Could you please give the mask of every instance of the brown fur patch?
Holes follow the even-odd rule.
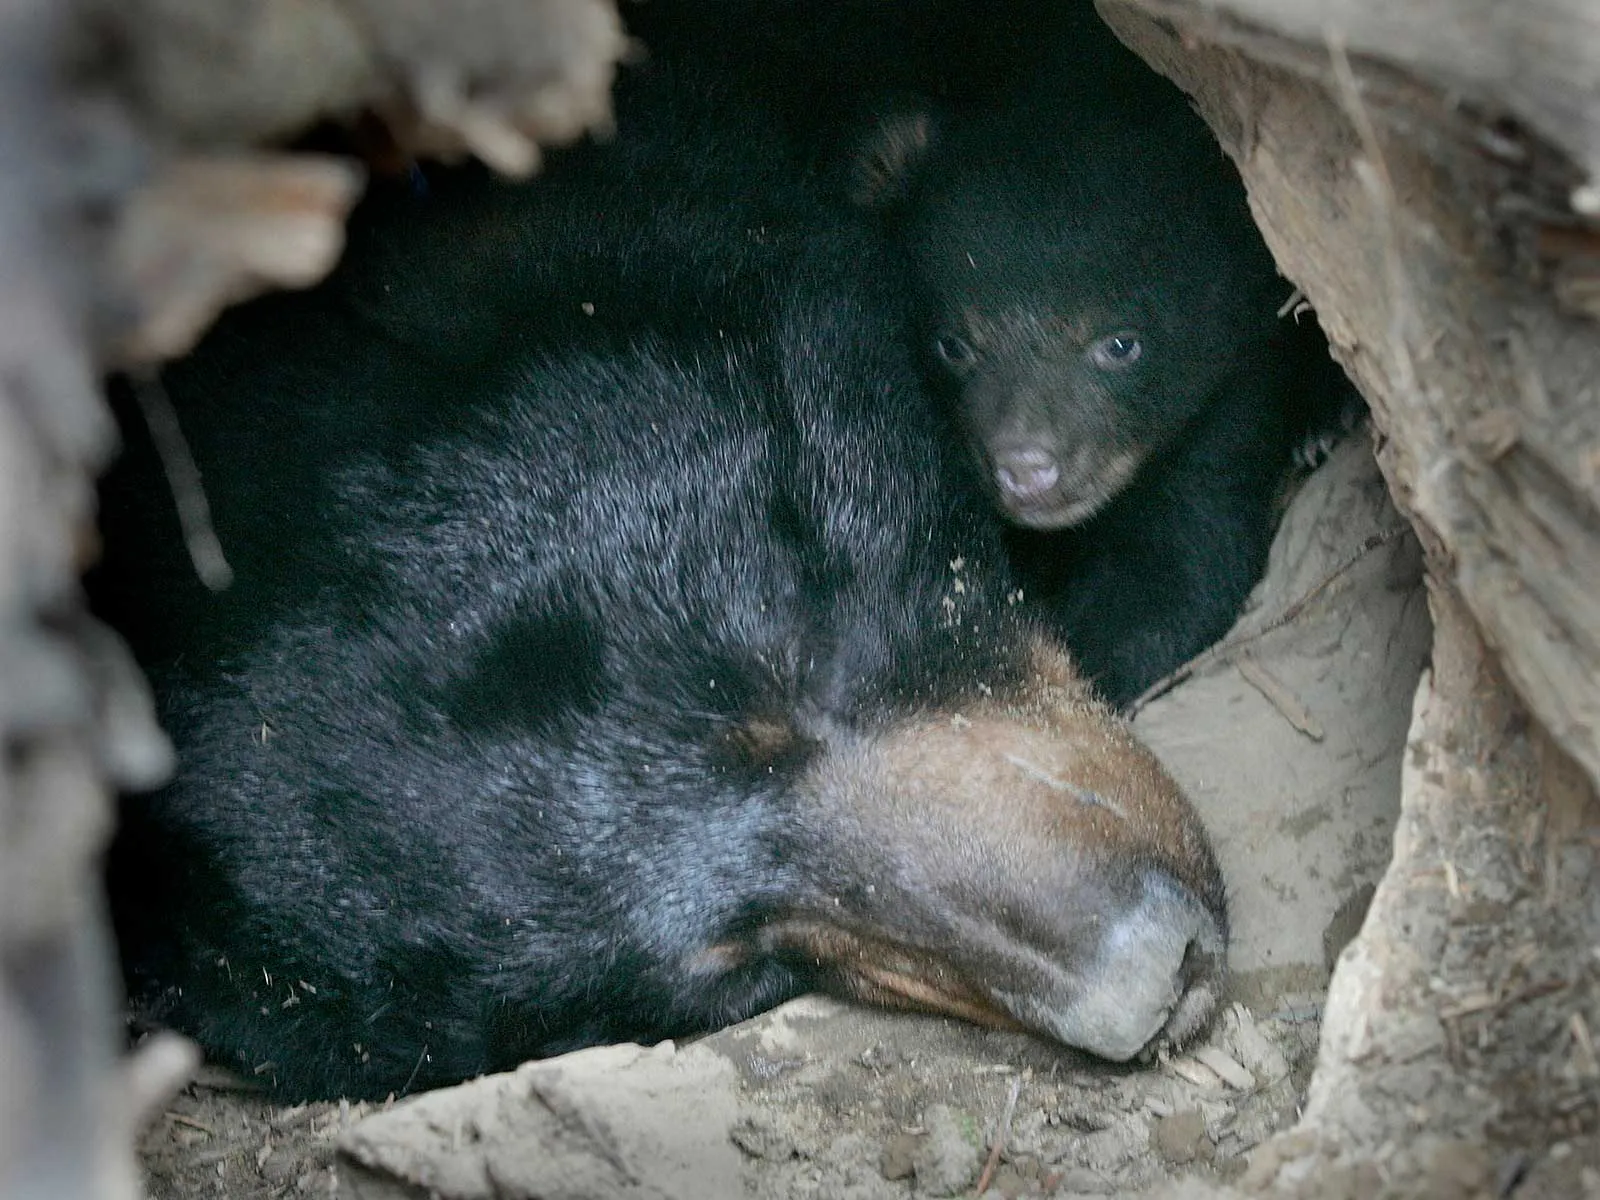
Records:
[[[707,946],[684,964],[686,969],[692,973],[715,976],[729,972],[746,964],[750,958],[749,948],[736,942],[719,942]]]
[[[899,199],[911,174],[927,152],[932,142],[933,124],[931,115],[926,112],[894,113],[883,118],[874,129],[862,151],[854,159],[848,184],[848,196],[855,205],[870,209],[887,207]]]
[[[727,733],[728,745],[744,764],[757,767],[772,767],[801,753],[811,744],[787,718],[761,715],[750,715]]]
[[[970,306],[962,310],[961,318],[963,331],[968,341],[975,346],[1033,345],[1040,342],[1057,343],[1071,349],[1083,349],[1095,338],[1096,330],[1087,317],[1058,315],[1042,316],[1025,308],[991,311]]]
[[[797,919],[775,924],[767,932],[774,945],[798,951],[817,964],[832,967],[837,987],[850,997],[864,1003],[948,1015],[991,1028],[1016,1030],[1024,1027],[1001,1009],[980,989],[951,969],[947,963],[927,952],[849,931],[817,921]]]
[[[1094,697],[1063,651],[1042,636],[1033,644],[1030,676],[1017,688],[980,697],[958,714],[907,724],[884,738],[879,748],[883,769],[905,800],[915,805],[979,804],[983,810],[965,820],[982,819],[989,839],[1008,845],[1016,870],[1027,870],[1033,858],[1041,868],[1065,840],[1104,860],[1125,856],[1130,862],[1161,862],[1181,882],[1203,897],[1216,895],[1214,860],[1198,820],[1172,778],[1124,722]]]
[[[833,989],[870,1003],[937,1012],[993,1027],[1028,1028],[1123,1059],[1173,1017],[1186,1031],[1209,1014],[1226,965],[1222,881],[1199,819],[1157,761],[1092,693],[1057,646],[1042,637],[1031,646],[1025,677],[1007,686],[975,686],[965,704],[907,718],[883,732],[834,738],[810,766],[810,806],[797,816],[817,834],[811,890],[756,935],[761,950],[797,952],[821,968]],[[1190,961],[1198,938],[1209,956]]]

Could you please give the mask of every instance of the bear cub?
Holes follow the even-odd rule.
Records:
[[[853,202],[879,214],[886,235],[910,270],[921,358],[931,384],[952,406],[986,490],[1011,525],[1010,548],[1029,604],[1059,632],[1105,697],[1120,707],[1226,633],[1263,568],[1284,475],[1298,447],[1319,445],[1360,401],[1331,361],[1315,323],[1299,328],[1278,314],[1290,292],[1253,223],[1238,175],[1181,93],[1086,23],[1072,53],[1008,94],[941,103],[896,98],[852,155],[847,186]]]

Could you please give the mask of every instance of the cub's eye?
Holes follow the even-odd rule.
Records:
[[[1103,337],[1089,347],[1089,356],[1094,365],[1105,370],[1125,369],[1139,360],[1142,355],[1142,343],[1136,332],[1124,331]]]
[[[964,368],[972,364],[976,357],[974,350],[967,342],[955,335],[945,334],[935,338],[935,348],[941,360],[953,368]]]

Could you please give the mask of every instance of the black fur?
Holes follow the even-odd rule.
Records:
[[[426,194],[376,197],[358,218],[351,261],[313,294],[267,299],[228,317],[193,359],[168,372],[237,581],[225,594],[207,595],[185,569],[158,473],[138,448],[104,493],[110,559],[94,583],[101,607],[130,634],[149,669],[182,759],[174,785],[128,801],[109,876],[128,977],[141,1004],[287,1096],[374,1095],[435,1085],[592,1042],[682,1034],[740,1018],[820,982],[816,963],[781,948],[717,964],[703,957],[792,907],[838,895],[861,867],[830,862],[796,785],[834,730],[868,731],[1017,677],[1027,631],[1012,618],[997,528],[965,478],[907,352],[894,276],[863,233],[830,216],[797,176],[774,187],[768,134],[646,90],[616,146],[572,152],[526,189],[440,173]],[[952,601],[951,561],[964,563],[960,595]]]
[[[1330,373],[1310,382],[1326,349],[1314,328],[1298,329],[1276,313],[1289,292],[1252,221],[1238,176],[1182,96],[1119,46],[1085,7],[1060,6],[1056,48],[1021,85],[956,104],[891,99],[856,154],[849,188],[858,202],[880,211],[890,238],[913,271],[920,346],[928,376],[959,415],[995,503],[1018,526],[1011,543],[1028,599],[1063,635],[1083,668],[1112,702],[1122,705],[1226,632],[1264,564],[1280,489],[1295,446],[1316,440],[1305,398],[1334,384]]]

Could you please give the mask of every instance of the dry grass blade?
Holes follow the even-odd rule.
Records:
[[[220,591],[231,585],[233,574],[216,533],[198,467],[182,431],[175,408],[158,378],[152,374],[133,379],[132,390],[147,426],[173,495],[186,546],[197,575],[205,586],[213,591]]]
[[[989,1156],[975,1186],[974,1195],[981,1197],[987,1189],[992,1180],[1008,1137],[1010,1128],[1023,1079],[1019,1076],[1013,1080]]]

